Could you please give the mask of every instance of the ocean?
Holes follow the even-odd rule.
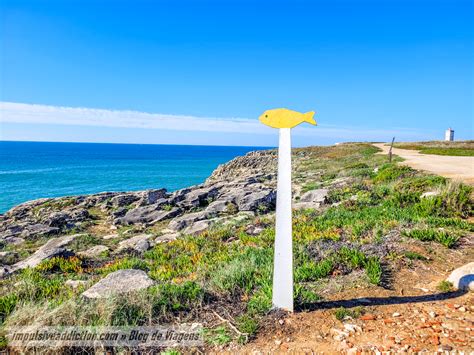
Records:
[[[161,188],[165,188],[171,191],[204,182],[205,180],[218,165],[254,150],[269,149],[262,147],[155,145],[37,142],[20,142],[0,141],[0,214],[5,212],[15,205],[38,198],[89,194],[107,191],[128,191]]]

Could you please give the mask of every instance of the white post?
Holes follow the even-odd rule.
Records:
[[[274,258],[273,289],[272,302],[274,308],[280,308],[289,311],[293,311],[293,261],[292,238],[292,208],[291,185],[291,128],[279,128],[278,168],[277,193],[276,222],[276,228]]]

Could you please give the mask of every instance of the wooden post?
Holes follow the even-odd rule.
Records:
[[[392,150],[395,138],[394,136],[392,139],[391,145],[389,151],[389,162],[392,162]]]

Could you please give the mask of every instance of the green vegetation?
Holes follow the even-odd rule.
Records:
[[[415,260],[426,261],[427,259],[427,258],[420,254],[416,252],[408,251],[404,253],[404,255],[405,257],[411,260]]]
[[[403,235],[409,238],[414,238],[423,241],[435,241],[451,249],[458,241],[459,237],[448,232],[444,230],[439,230],[430,228],[432,229],[415,229],[407,231],[402,231],[402,235]]]
[[[438,284],[437,289],[442,292],[449,292],[453,290],[453,284],[451,282],[444,280]]]
[[[258,332],[263,318],[271,308],[271,300],[274,227],[272,218],[265,216],[263,209],[252,223],[266,228],[256,236],[247,234],[245,224],[236,224],[212,229],[196,236],[187,235],[166,243],[159,243],[142,256],[124,255],[114,259],[106,255],[93,261],[74,257],[66,258],[58,257],[45,261],[34,269],[29,269],[0,282],[0,322],[11,326],[27,324],[34,319],[49,325],[149,325],[216,318],[211,310],[219,310],[228,322],[205,324],[204,337],[208,343],[219,345],[250,338]],[[460,237],[474,231],[474,225],[467,220],[472,214],[471,188],[464,185],[451,183],[440,177],[421,173],[396,163],[386,163],[386,157],[375,154],[379,149],[367,144],[345,144],[335,147],[313,147],[295,150],[295,169],[298,174],[298,183],[303,192],[322,186],[329,187],[328,206],[321,210],[295,210],[293,220],[295,283],[294,293],[296,309],[302,309],[320,300],[320,287],[357,269],[361,275],[360,287],[376,288],[384,279],[384,267],[394,260],[375,247],[386,242],[388,233],[409,238],[411,243],[437,242],[449,248],[454,248]],[[158,283],[144,291],[100,301],[83,300],[79,292],[63,285],[67,279],[86,279],[93,283],[114,271],[129,268],[143,270]],[[359,308],[349,309],[341,308],[335,311],[336,318],[341,320],[347,317],[357,318],[363,311]],[[98,242],[91,234],[77,239],[73,247],[81,250]],[[405,257],[411,260],[427,260],[422,255],[414,252],[405,252]],[[436,191],[436,196],[422,197],[426,191]],[[227,205],[227,213],[233,214],[235,205]],[[133,227],[120,227],[119,233],[123,234]],[[393,255],[402,255],[403,251],[393,251]],[[306,153],[299,157],[300,150]]]
[[[335,310],[334,314],[337,320],[342,321],[346,318],[349,317],[355,319],[360,317],[363,313],[362,308],[360,307],[356,307],[352,309],[348,309],[343,307],[340,307]]]
[[[404,149],[417,150],[421,153],[426,154],[442,155],[455,156],[474,156],[474,141],[459,141],[455,142],[435,141],[430,142],[423,142],[401,143],[395,143],[394,146],[395,147]]]

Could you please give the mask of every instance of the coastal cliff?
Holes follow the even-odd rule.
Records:
[[[154,324],[196,321],[203,323],[207,330],[206,346],[211,346],[225,335],[229,349],[243,349],[238,344],[258,337],[259,328],[276,335],[281,327],[307,338],[285,320],[288,315],[271,313],[271,285],[277,154],[275,150],[248,153],[216,168],[204,183],[171,192],[161,189],[130,192],[105,192],[96,194],[36,200],[19,205],[0,216],[0,317],[5,326],[29,325],[33,320],[36,325],[88,325],[93,314],[100,312],[101,325]],[[421,173],[395,162],[391,163],[370,144],[345,144],[331,147],[307,147],[293,150],[293,193],[295,256],[295,300],[297,309],[320,310],[318,327],[325,330],[319,341],[332,351],[336,351],[349,335],[330,336],[333,317],[329,301],[346,296],[368,300],[354,305],[369,306],[372,294],[390,295],[412,285],[408,292],[417,293],[417,288],[434,290],[448,268],[453,269],[472,258],[472,225],[467,218],[473,214],[469,187],[452,183],[441,177]],[[414,280],[408,269],[423,275],[424,283]],[[270,351],[276,343],[272,340],[260,346]],[[230,327],[215,327],[221,317]],[[347,311],[343,317],[357,318],[356,312]],[[100,299],[114,299],[111,304],[101,305]],[[459,344],[458,349],[466,349],[471,345],[467,342]],[[368,313],[379,312],[382,318],[383,311],[372,307]],[[361,343],[359,350],[374,350]],[[383,335],[386,329],[372,333]],[[462,302],[470,301],[467,294]]]

